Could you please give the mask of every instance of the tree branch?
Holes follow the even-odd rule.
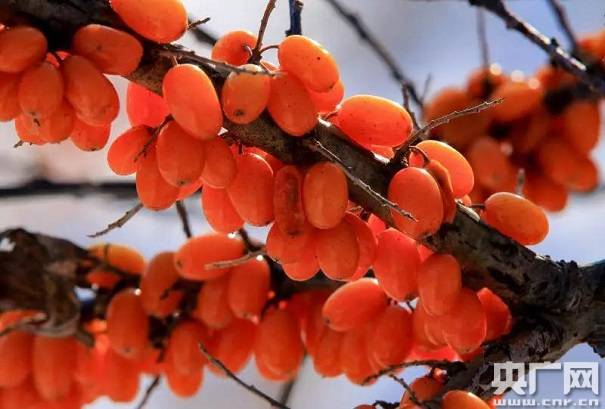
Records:
[[[302,35],[302,19],[301,17],[304,5],[304,0],[288,0],[289,5],[290,25],[289,29],[285,31],[286,36],[295,35]]]
[[[563,6],[559,0],[546,0],[555,15],[559,24],[559,25],[567,38],[571,48],[574,52],[577,48],[577,41],[574,33],[572,29],[566,12]]]

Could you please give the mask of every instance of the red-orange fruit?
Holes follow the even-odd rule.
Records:
[[[14,123],[16,132],[21,142],[28,143],[36,145],[42,145],[47,142],[42,138],[37,130],[32,126],[32,122],[30,118],[20,113],[15,119]]]
[[[431,159],[436,160],[447,169],[451,178],[453,193],[457,199],[467,194],[472,190],[474,183],[474,177],[473,170],[464,156],[454,148],[442,142],[433,140],[425,140],[415,146],[420,149]],[[410,158],[410,164],[413,166],[421,167],[423,163],[423,158],[418,154],[413,152]]]
[[[326,327],[322,332],[314,352],[313,359],[313,366],[315,371],[320,375],[324,377],[334,377],[340,375],[342,372],[342,368],[340,356],[340,351],[342,346],[342,342],[345,335],[341,332],[338,332]]]
[[[180,187],[178,195],[177,200],[181,201],[186,199],[190,197],[195,194],[203,188],[204,184],[201,178],[189,184]]]
[[[73,374],[76,364],[76,342],[74,338],[54,338],[37,335],[33,341],[32,358],[32,374],[35,387],[40,396],[47,401],[57,400],[65,397],[69,394],[73,381]]]
[[[47,143],[58,143],[63,141],[69,137],[73,130],[75,119],[74,111],[68,102],[62,101],[59,107],[48,117],[37,119],[22,114],[25,126],[31,134],[35,134],[43,141]]]
[[[173,117],[182,128],[196,138],[203,140],[208,140],[216,137],[222,125],[223,119],[222,110],[214,86],[206,73],[196,66],[191,64],[182,64],[173,67],[164,75],[162,89],[164,98]]]
[[[156,147],[156,152],[159,172],[165,180],[172,185],[179,187],[194,182],[200,178],[204,166],[205,158],[204,146],[202,141],[191,136],[186,132],[174,121],[169,121],[161,130],[158,136]]]
[[[137,395],[139,388],[139,383],[140,371],[135,361],[125,358],[111,349],[106,353],[104,377],[100,380],[103,384],[103,392],[114,402],[130,402],[134,400]]]
[[[369,337],[368,344],[368,348],[374,360],[381,366],[386,367],[399,364],[407,357],[411,350],[413,341],[412,322],[411,316],[409,312],[403,308],[397,305],[388,306],[381,315],[377,317]]]
[[[441,321],[443,335],[448,344],[459,353],[468,353],[477,349],[485,340],[487,329],[486,315],[484,311],[481,303],[475,293],[469,289],[463,288],[453,306]]]
[[[387,296],[374,279],[366,278],[362,278],[356,281],[349,282],[340,287],[329,296],[324,305],[322,311],[323,316],[327,324],[333,329],[339,331],[348,331],[364,324],[378,316],[387,306]]]
[[[112,143],[107,154],[107,161],[109,166],[114,173],[124,176],[134,173],[137,169],[137,160],[143,160],[145,153],[145,145],[151,141],[152,136],[145,126],[136,126],[129,129],[116,138]]]
[[[540,83],[535,79],[531,79],[527,81],[509,81],[505,82],[495,89],[489,98],[496,99],[503,98],[502,103],[495,105],[491,110],[496,121],[506,122],[518,119],[524,116],[537,108],[541,101],[543,95],[543,91]]]
[[[270,287],[270,271],[268,263],[262,257],[248,261],[240,266],[235,266],[229,275],[227,293],[227,301],[230,308],[234,315],[240,318],[251,318],[259,316],[268,299]]]
[[[490,225],[505,235],[515,240],[524,245],[537,244],[544,240],[549,230],[549,225],[548,220],[543,210],[528,200],[518,195],[506,192],[500,192],[492,195],[485,201],[485,208],[482,214],[482,218]]]
[[[254,354],[257,362],[262,362],[268,370],[278,375],[290,377],[295,375],[302,362],[304,354],[304,347],[300,335],[300,330],[297,322],[289,311],[281,309],[271,309],[265,313],[258,327],[254,348]]]
[[[35,66],[28,68],[22,75],[19,84],[18,94],[21,111],[25,114],[36,119],[46,118],[59,108],[63,100],[64,90],[64,85],[62,75],[58,68],[47,62],[43,62]]]
[[[328,229],[337,226],[343,218],[347,208],[348,200],[348,189],[346,177],[343,171],[336,165],[330,162],[320,162],[309,168],[305,175],[303,183],[303,193],[302,198],[306,217],[310,224],[320,229]]]
[[[196,308],[192,311],[191,315],[202,322],[210,328],[219,329],[226,327],[233,320],[233,314],[229,306],[228,299],[228,294],[229,274],[219,278],[207,281],[203,285],[198,294]]]
[[[353,227],[347,221],[343,221],[333,228],[319,230],[315,236],[315,250],[318,262],[321,269],[325,275],[334,280],[345,280],[353,276],[357,269],[359,262],[359,246],[356,233]]]
[[[138,158],[137,162],[136,187],[138,196],[142,204],[147,208],[154,210],[163,210],[173,205],[179,193],[179,189],[165,181],[158,168],[157,158],[155,146],[148,146],[146,152]]]
[[[269,76],[265,75],[263,70],[260,66],[252,64],[247,64],[240,67],[257,74],[247,73],[240,73],[232,72],[225,81],[221,91],[221,99],[222,107],[226,117],[233,122],[239,124],[247,124],[258,118],[265,109],[268,102],[271,89],[271,82]]]
[[[143,48],[140,42],[133,36],[125,32],[110,27],[97,24],[89,24],[79,29],[74,35],[72,39],[72,51],[77,54],[87,58],[91,61],[104,73],[125,76],[131,74],[138,66],[143,54]]]
[[[20,115],[20,107],[18,93],[20,75],[0,72],[0,121],[9,121]]]
[[[271,92],[267,107],[272,118],[283,131],[292,136],[301,137],[312,130],[316,125],[318,120],[317,111],[314,103],[302,82],[292,74],[284,71],[279,73],[271,79]]]
[[[510,191],[515,188],[516,178],[516,170],[503,150],[499,142],[490,137],[486,136],[478,139],[472,144],[467,152],[467,157],[473,169],[477,183],[483,187],[492,191]]]
[[[150,91],[144,87],[133,82],[128,83],[126,98],[126,112],[131,126],[145,125],[154,128],[160,126],[169,113],[166,103],[162,97]]]
[[[398,171],[390,182],[388,192],[388,199],[397,204],[399,208],[410,213],[416,220],[405,217],[394,210],[391,211],[397,228],[414,239],[421,239],[436,232],[439,228],[443,220],[444,212],[440,189],[434,178],[426,170],[410,167]]]
[[[492,64],[488,67],[483,67],[475,70],[468,76],[466,88],[467,93],[474,97],[484,99],[488,97],[492,90],[496,88],[507,80],[500,66],[496,64]]]
[[[359,249],[359,256],[357,270],[353,277],[358,278],[364,275],[376,259],[377,249],[377,240],[367,223],[354,214],[347,211],[343,220],[352,227],[356,236]]]
[[[125,273],[136,275],[142,275],[145,268],[145,260],[141,254],[136,250],[128,246],[116,244],[98,244],[92,246],[88,249],[90,256],[94,257],[100,261],[101,265],[90,272],[87,276],[87,280],[91,283],[103,288],[112,288],[120,278],[118,275],[103,268],[103,264],[107,263]]]
[[[554,181],[572,190],[583,192],[591,191],[598,185],[598,171],[594,162],[587,156],[578,152],[564,140],[559,138],[549,138],[540,145],[537,154],[537,161],[545,175]]]
[[[230,370],[235,373],[241,371],[245,366],[252,354],[256,332],[256,325],[249,320],[241,319],[234,319],[227,327],[217,331],[213,335],[213,339],[209,346],[210,353],[226,366]],[[225,376],[224,371],[211,364],[207,367],[219,376]]]
[[[226,189],[235,177],[237,170],[236,160],[231,150],[223,138],[217,137],[204,142],[204,147],[206,154],[206,158],[204,167],[201,177],[205,185],[218,189]]]
[[[203,371],[201,370],[186,374],[182,374],[171,365],[166,365],[164,372],[170,391],[179,398],[189,398],[196,394],[200,388],[203,382]]]
[[[310,279],[316,275],[320,270],[319,262],[318,261],[315,250],[315,244],[313,240],[306,240],[305,244],[300,253],[296,254],[296,258],[294,261],[287,263],[282,263],[282,266],[287,276],[293,280],[298,281],[304,281]],[[286,253],[294,250],[291,248],[287,248],[283,251]]]
[[[148,343],[149,322],[139,296],[134,290],[126,289],[114,296],[108,306],[106,315],[107,325],[107,333],[112,349],[122,356],[129,358],[134,358],[139,356],[144,350]]]
[[[273,171],[267,162],[262,158],[256,154],[244,153],[237,158],[237,173],[234,180],[227,186],[227,191],[235,209],[244,221],[253,225],[260,226],[266,225],[273,221],[274,216],[273,209]]]
[[[176,283],[179,278],[179,274],[175,267],[174,258],[175,254],[172,252],[161,252],[151,259],[140,283],[140,298],[141,304],[146,313],[160,318],[165,317],[175,312],[179,304],[183,297],[183,292],[179,290],[172,290],[172,286]]]
[[[0,337],[0,387],[4,388],[15,387],[26,379],[30,373],[32,368],[32,361],[31,359],[33,335],[22,331],[12,331]],[[4,326],[0,325],[0,330],[5,330]]]
[[[225,189],[216,189],[206,186],[203,190],[201,197],[202,209],[208,223],[216,232],[224,234],[230,233],[236,231],[242,227],[244,222],[235,209],[227,192]]]
[[[414,393],[417,399],[421,402],[430,400],[438,394],[444,386],[432,377],[426,376],[418,378],[410,384],[410,388]],[[401,400],[401,409],[411,409],[416,407],[410,398],[410,393],[406,391]]]
[[[337,109],[338,104],[343,100],[345,90],[344,86],[341,80],[338,80],[334,86],[330,90],[326,92],[315,92],[309,89],[309,94],[314,104],[317,111],[322,114],[325,114],[333,112]]]
[[[314,228],[307,225],[302,233],[295,236],[284,234],[274,222],[269,231],[266,242],[267,254],[275,260],[281,263],[292,263],[301,258],[302,253],[314,235]]]
[[[286,235],[296,236],[302,234],[306,228],[307,222],[303,206],[302,194],[303,178],[303,173],[296,167],[291,165],[287,165],[278,170],[275,174],[274,183],[273,205],[274,209],[275,225]]]
[[[86,123],[77,118],[74,118],[73,127],[70,137],[73,144],[78,148],[84,151],[96,151],[101,149],[106,145],[110,135],[111,127],[110,125],[98,126],[93,126]]]
[[[345,333],[342,342],[340,352],[340,358],[342,370],[348,380],[355,384],[361,385],[370,376],[375,374],[367,354],[366,328],[362,326]]]
[[[226,62],[230,64],[239,66],[247,63],[251,55],[250,54],[249,49],[254,49],[257,39],[255,35],[250,32],[242,30],[238,30],[229,32],[218,39],[212,49],[211,56],[212,59],[217,61]]]
[[[181,276],[187,279],[200,281],[217,278],[228,272],[229,268],[209,268],[209,264],[220,261],[227,261],[239,258],[244,254],[245,250],[242,242],[238,239],[224,235],[214,234],[199,236],[190,239],[179,249],[175,256],[175,264]]]
[[[178,39],[184,34],[188,26],[187,12],[181,0],[111,0],[111,7],[128,26],[142,36],[159,43],[169,43]]]
[[[512,326],[512,316],[509,308],[497,295],[487,288],[484,288],[476,293],[482,305],[487,317],[487,331],[486,340],[491,341],[509,333]]]
[[[380,285],[389,296],[399,301],[403,301],[412,298],[417,290],[417,271],[420,263],[418,251],[416,247],[416,243],[410,238],[398,231],[390,228],[384,231],[378,235],[376,255],[373,265],[373,269]]]
[[[328,92],[335,86],[339,79],[339,72],[336,62],[330,53],[317,42],[307,37],[300,35],[287,36],[279,45],[278,56],[280,67],[298,77],[306,87],[316,92]]]
[[[537,170],[525,169],[525,178],[523,186],[523,194],[527,199],[549,211],[555,212],[564,209],[567,203],[569,194],[564,186],[553,181],[541,172]]]
[[[489,405],[472,393],[470,392],[459,390],[453,390],[445,394],[443,398],[442,409],[489,409]]]
[[[35,28],[27,26],[18,26],[0,31],[0,72],[17,73],[23,71],[44,59],[47,51],[47,42],[46,38],[42,32]]]
[[[418,290],[422,305],[426,312],[434,316],[438,316],[446,314],[453,306],[462,287],[461,270],[459,265],[456,259],[450,255],[444,254],[433,254],[424,261],[420,266],[418,272]]]
[[[363,145],[377,145],[394,147],[403,143],[410,135],[412,128],[411,118],[407,111],[400,105],[388,99],[370,95],[357,95],[343,100],[338,113],[338,125],[348,137]]]
[[[184,320],[175,326],[170,335],[166,352],[167,363],[180,373],[189,375],[201,370],[203,366],[208,362],[200,349],[199,344],[207,343],[208,337],[207,331],[203,324],[193,320]]]

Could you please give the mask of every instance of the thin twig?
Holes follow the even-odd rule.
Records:
[[[140,402],[137,404],[136,409],[143,409],[148,402],[151,396],[160,384],[161,378],[160,376],[156,376],[148,386],[146,389],[144,394]]]
[[[342,3],[338,0],[326,0],[351,27],[355,29],[361,39],[367,43],[370,47],[379,57],[388,68],[392,76],[403,88],[407,89],[412,100],[417,104],[419,108],[422,108],[423,102],[415,88],[412,81],[405,75],[393,56],[381,42],[374,35],[360,18],[358,14],[349,9]]]
[[[285,31],[286,36],[295,35],[302,35],[302,28],[301,15],[303,10],[304,4],[303,0],[288,0],[289,5],[290,25],[289,29]]]
[[[190,224],[188,213],[186,208],[183,202],[179,200],[175,204],[178,215],[181,221],[184,233],[187,238],[191,238],[193,236]]]
[[[206,264],[205,267],[206,270],[219,269],[228,268],[238,266],[244,264],[250,260],[254,259],[257,257],[266,255],[265,247],[260,248],[260,249],[246,253],[245,255],[236,259],[221,261],[214,262]]]
[[[339,157],[327,148],[318,140],[314,138],[306,138],[303,142],[309,149],[319,153],[327,159],[340,167],[352,183],[353,183],[380,202],[382,206],[391,209],[403,217],[416,221],[413,215],[402,209],[395,203],[391,201],[372,189],[373,188],[359,178],[352,172],[348,168]]]
[[[279,396],[279,402],[284,405],[287,405],[290,399],[290,397],[294,389],[295,384],[297,379],[295,378],[285,384],[282,389]]]
[[[210,21],[211,17],[207,17],[203,19],[189,20],[187,28],[187,30],[191,30],[196,28],[200,26],[201,25],[205,24]]]
[[[274,399],[260,390],[254,386],[246,383],[230,370],[218,359],[209,353],[207,349],[201,344],[199,344],[199,348],[205,356],[210,362],[221,370],[225,375],[233,380],[241,386],[257,396],[263,399],[269,403],[273,407],[284,409],[291,409],[285,405]]]
[[[250,63],[256,64],[260,62],[261,58],[261,50],[265,32],[268,24],[271,13],[275,9],[276,5],[276,0],[268,0],[268,2],[263,15],[259,29],[256,45],[252,51],[252,54],[250,59]]]
[[[375,374],[368,377],[364,380],[363,384],[366,384],[375,380],[385,375],[391,374],[395,371],[405,368],[423,366],[425,366],[453,371],[459,370],[465,366],[465,364],[461,362],[455,362],[440,360],[418,360],[416,361],[411,361],[405,362],[385,368]]]
[[[0,188],[0,198],[53,195],[66,195],[83,196],[93,194],[105,194],[120,197],[128,198],[137,196],[134,183],[130,182],[99,182],[95,183],[89,182],[56,182],[45,179],[33,179],[23,184],[16,186]]]
[[[208,18],[201,20],[197,19],[193,17],[189,17],[189,22],[188,31],[195,37],[198,42],[204,43],[210,45],[214,45],[218,40],[216,36],[200,26],[207,22]]]
[[[478,7],[477,12],[477,33],[481,55],[482,68],[488,69],[491,61],[489,50],[489,44],[487,38],[487,30],[485,18],[485,10]]]
[[[559,0],[547,0],[547,1],[556,17],[559,24],[569,42],[571,49],[575,51],[577,48],[577,40],[570,23],[566,12],[563,6]]]
[[[402,385],[408,394],[411,402],[420,407],[428,408],[428,407],[423,401],[419,400],[415,393],[412,389],[407,383],[406,381],[390,373],[389,377],[394,380],[401,385]]]
[[[136,154],[134,158],[134,162],[137,162],[141,156],[145,156],[152,145],[156,142],[159,135],[162,129],[173,119],[171,115],[167,115],[163,120],[156,128],[154,128],[150,138],[145,143],[140,151]]]
[[[109,224],[108,224],[107,228],[95,233],[87,236],[90,238],[97,238],[106,234],[110,232],[115,229],[121,228],[131,219],[143,208],[143,204],[139,202],[134,207],[130,209],[121,217],[117,220]]]

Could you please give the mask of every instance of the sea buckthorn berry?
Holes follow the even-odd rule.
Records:
[[[37,119],[46,118],[59,108],[63,100],[64,88],[63,79],[60,71],[50,63],[43,62],[26,70],[22,75],[19,84],[19,103],[23,113],[33,118]]]
[[[47,401],[58,400],[64,398],[69,394],[73,381],[73,374],[76,364],[76,343],[75,339],[70,337],[64,338],[55,338],[38,335],[33,341],[32,358],[32,374],[35,387],[40,397]]]
[[[111,7],[127,25],[139,34],[146,38],[159,43],[169,43],[174,41],[181,37],[187,29],[188,23],[187,12],[181,0],[111,0]]]
[[[206,154],[206,158],[204,167],[201,177],[205,185],[218,189],[226,189],[235,177],[237,170],[236,160],[231,150],[223,138],[217,137],[204,142],[204,147]]]
[[[451,178],[447,169],[437,160],[431,160],[425,165],[424,169],[430,173],[437,183],[439,187],[441,195],[443,207],[443,223],[452,223],[456,214],[457,208],[452,186]]]
[[[376,255],[373,265],[373,269],[379,284],[389,296],[399,301],[404,301],[412,298],[415,294],[417,290],[417,271],[420,263],[419,256],[416,244],[413,240],[397,230],[390,228],[380,233],[377,238],[377,244]]]
[[[410,388],[416,397],[420,402],[427,401],[436,396],[441,390],[443,386],[440,382],[429,376],[425,376],[418,378],[410,384]],[[406,391],[401,400],[401,409],[411,409],[415,407],[410,398],[410,393]]]
[[[21,111],[19,103],[18,91],[19,85],[19,75],[0,72],[0,121],[10,121],[19,115]]]
[[[426,312],[434,316],[444,315],[452,308],[462,287],[461,280],[461,270],[457,261],[453,256],[444,254],[433,254],[422,263],[418,271],[418,287],[419,295],[422,301],[422,305]]]
[[[202,189],[204,185],[203,181],[201,178],[191,183],[186,185],[179,188],[179,192],[177,198],[178,202],[184,200],[190,197]]]
[[[96,151],[102,149],[107,143],[111,129],[111,125],[93,126],[86,123],[77,118],[74,118],[73,127],[70,138],[74,145],[81,150],[86,151]]]
[[[564,186],[552,180],[541,172],[537,170],[525,169],[525,180],[523,186],[523,196],[534,203],[549,211],[555,212],[564,209],[567,203],[569,194]]]
[[[5,388],[15,387],[24,381],[30,375],[32,368],[32,359],[31,361],[33,336],[23,331],[12,331],[0,337],[0,387]],[[6,329],[4,325],[0,325],[0,330]]]
[[[569,143],[580,152],[587,153],[591,151],[598,142],[601,126],[601,122],[599,104],[594,102],[584,101],[578,101],[569,105],[564,111],[562,115],[564,130],[563,134]]]
[[[178,188],[166,182],[159,171],[155,146],[149,146],[144,154],[140,156],[137,162],[136,187],[138,196],[142,204],[147,208],[154,210],[163,210],[173,205],[177,197],[179,192]]]
[[[111,170],[118,175],[129,175],[135,172],[138,166],[137,159],[143,160],[145,145],[151,141],[152,136],[146,127],[142,126],[136,126],[129,129],[114,140],[109,149],[107,155],[107,161]]]
[[[270,288],[270,272],[268,263],[262,257],[248,261],[240,266],[235,266],[229,275],[227,299],[230,308],[234,315],[240,318],[252,318],[260,315],[262,309],[267,301]]]
[[[459,390],[455,390],[449,392],[445,394],[443,398],[442,409],[489,409],[489,405],[475,395],[469,392]]]
[[[27,26],[18,26],[0,31],[0,71],[10,73],[17,73],[23,71],[44,59],[47,51],[47,42],[46,38],[42,32],[35,28]]]
[[[415,145],[431,159],[436,160],[447,169],[451,178],[453,193],[457,199],[467,194],[472,190],[474,183],[474,178],[473,169],[464,156],[454,148],[442,142],[433,140],[427,140]],[[423,159],[419,154],[412,152],[409,163],[413,166],[422,167]]]
[[[199,343],[205,344],[209,337],[206,329],[203,324],[193,320],[185,320],[178,323],[171,332],[166,352],[166,356],[170,363],[176,370],[182,374],[192,374],[200,370],[208,362],[199,347]]]
[[[141,303],[141,299],[134,290],[127,289],[120,292],[112,298],[107,309],[106,317],[107,323],[107,333],[112,349],[122,356],[129,358],[139,357],[141,355],[148,343],[149,321]]]
[[[297,254],[297,256],[295,260],[289,263],[283,263],[282,266],[287,276],[293,280],[298,281],[305,281],[312,278],[318,273],[320,269],[315,250],[314,240],[307,240],[305,245],[301,252]],[[291,251],[290,249],[285,251]]]
[[[421,239],[436,232],[441,225],[444,215],[443,205],[439,186],[435,180],[426,170],[410,167],[398,171],[390,182],[388,192],[388,199],[398,205],[401,209],[410,213],[415,220],[405,217],[394,210],[390,210],[397,228],[414,239]]]
[[[64,100],[57,109],[49,116],[44,118],[36,119],[29,116],[24,116],[23,120],[27,123],[26,128],[32,133],[38,135],[41,140],[47,143],[58,143],[63,141],[69,137],[73,130],[75,119],[73,108]]]
[[[292,263],[299,260],[308,243],[311,242],[314,235],[314,228],[307,225],[301,234],[295,236],[284,234],[278,226],[274,223],[269,230],[266,242],[267,254],[275,260],[281,263]]]
[[[160,131],[156,144],[156,151],[158,166],[161,175],[169,184],[179,187],[193,182],[200,178],[204,166],[205,158],[204,146],[202,141],[191,136],[186,132],[174,121],[169,121]]]
[[[390,305],[377,319],[370,334],[368,347],[373,358],[378,364],[385,367],[402,363],[411,351],[413,339],[411,314],[403,308],[397,305]]]
[[[42,145],[46,143],[46,142],[40,135],[37,129],[33,125],[33,123],[30,118],[25,115],[21,114],[15,118],[14,124],[16,132],[21,142],[28,143],[36,145]]]
[[[412,128],[412,123],[410,115],[402,106],[388,99],[370,95],[357,95],[343,100],[338,113],[338,125],[348,137],[363,145],[398,146],[409,138]]]
[[[203,380],[203,371],[201,370],[188,374],[182,374],[171,365],[166,365],[164,371],[168,386],[173,394],[181,398],[189,398],[196,394],[201,387]]]
[[[182,64],[171,68],[163,78],[163,95],[171,114],[179,125],[186,131],[198,139],[207,140],[216,137],[222,125],[223,119],[221,107],[213,85],[206,73],[196,66],[189,64]]]
[[[91,61],[104,73],[125,76],[131,74],[138,66],[143,54],[143,48],[140,42],[133,36],[125,32],[110,27],[97,24],[90,24],[79,29],[74,35],[72,41],[72,50],[74,53],[85,57]]]
[[[300,335],[300,330],[298,324],[291,313],[287,310],[281,309],[270,309],[263,316],[258,327],[254,348],[255,359],[263,363],[268,370],[280,376],[284,376],[289,378],[294,376],[298,370],[302,362],[304,355],[304,347]]]
[[[249,49],[253,49],[256,45],[257,39],[255,35],[248,31],[240,30],[232,31],[220,37],[213,47],[211,54],[211,58],[217,61],[226,62],[230,64],[239,66],[247,63],[251,55]]]
[[[100,126],[109,124],[117,117],[119,109],[119,103],[118,96],[114,87],[111,83],[96,67],[92,62],[83,57],[77,56],[69,56],[62,62],[62,71],[65,84],[65,97],[73,107],[78,118],[91,125]]]
[[[300,35],[292,35],[287,37],[279,44],[278,57],[281,68],[291,73],[300,79],[303,84],[308,88],[316,92],[328,92],[335,86],[339,79],[339,74],[338,67],[334,59],[328,51],[315,41],[307,37]]]
[[[469,76],[467,80],[467,86],[466,84],[467,93],[476,98],[486,99],[490,95],[492,91],[506,81],[507,79],[499,65],[495,64],[492,64],[488,67],[474,70]]]
[[[172,290],[172,286],[178,281],[179,275],[174,262],[175,254],[172,252],[163,252],[158,254],[150,261],[144,274],[141,279],[140,286],[141,293],[140,295],[141,305],[147,314],[157,317],[162,318],[172,314],[177,308],[183,297],[183,292],[179,290]]]
[[[356,233],[353,227],[347,221],[343,221],[333,228],[319,230],[315,236],[315,251],[319,265],[326,276],[334,280],[344,280],[348,279],[354,275],[357,269],[359,262],[359,246]]]
[[[227,188],[228,193],[233,205],[237,212],[246,222],[256,226],[263,226],[268,224],[273,221],[274,216],[273,209],[273,171],[267,162],[258,155],[249,153],[244,153],[237,158],[237,173],[234,179]]]
[[[165,118],[170,114],[166,103],[163,98],[142,86],[130,81],[127,88],[126,101],[126,112],[131,126],[135,127],[141,125],[145,125],[149,127],[155,128],[161,125]]]
[[[265,109],[268,102],[271,88],[271,83],[270,79],[259,66],[252,64],[247,64],[240,67],[256,73],[257,74],[231,72],[225,81],[221,91],[221,100],[224,113],[227,118],[233,122],[239,124],[247,124],[258,118]]]
[[[441,321],[443,335],[448,344],[459,353],[468,353],[477,349],[484,342],[487,332],[487,324],[486,316],[481,303],[475,293],[469,289],[463,288],[459,293],[458,297],[453,306]]]
[[[316,372],[323,377],[334,377],[340,375],[342,372],[342,368],[340,356],[340,352],[345,333],[338,332],[326,327],[319,338],[313,357],[313,367]]]
[[[543,210],[528,200],[518,195],[506,192],[499,192],[490,196],[485,203],[485,209],[482,216],[487,223],[502,233],[524,245],[537,244],[544,240],[549,230],[549,225],[548,220]]]
[[[367,353],[367,339],[366,328],[363,326],[347,332],[344,335],[340,351],[340,358],[342,370],[348,380],[355,384],[361,385],[370,376],[374,374],[374,371]]]
[[[131,360],[126,358],[111,349],[106,353],[105,364],[105,373],[103,378],[101,379],[103,392],[114,402],[131,402],[136,398],[139,388],[139,382],[140,372],[138,366]]]
[[[309,94],[314,104],[317,111],[322,114],[325,114],[333,112],[336,110],[338,105],[342,100],[344,96],[344,85],[340,79],[329,91],[325,92],[316,92],[309,89]]]
[[[367,278],[363,278],[347,283],[340,287],[329,296],[323,307],[322,314],[328,326],[333,329],[339,331],[348,331],[364,324],[378,316],[388,306],[388,300],[386,295],[374,279]]]
[[[254,345],[254,340],[256,333],[256,325],[249,320],[241,319],[234,319],[228,326],[215,332],[208,348],[211,354],[226,366],[230,370],[235,373],[240,372],[245,366],[252,354]],[[217,376],[225,376],[224,371],[210,363],[208,367]]]
[[[354,214],[347,211],[343,220],[353,228],[356,236],[359,249],[359,257],[357,270],[352,278],[359,278],[365,274],[376,259],[377,249],[377,240],[367,223]]]
[[[146,265],[145,260],[141,254],[136,250],[128,246],[116,244],[99,244],[91,246],[88,250],[90,255],[98,260],[102,264],[108,264],[118,269],[122,272],[135,275],[142,275]],[[118,275],[110,271],[104,270],[102,266],[94,269],[87,275],[87,279],[91,284],[95,284],[102,288],[112,288],[119,279]]]
[[[552,127],[552,117],[545,108],[541,108],[531,113],[530,117],[516,122],[511,129],[509,139],[513,149],[514,153],[528,154],[535,150],[536,148],[547,135]]]
[[[506,122],[515,120],[520,118],[537,108],[543,96],[543,91],[540,82],[535,79],[530,79],[527,81],[509,81],[505,82],[495,89],[491,96],[492,99],[496,99],[503,98],[502,103],[494,106],[491,110],[496,121]]]
[[[275,224],[285,235],[295,236],[301,234],[305,231],[307,224],[302,198],[303,174],[296,166],[289,165],[281,168],[275,174],[273,204],[274,208]]]
[[[328,162],[322,162],[314,165],[306,172],[303,183],[303,204],[306,216],[310,224],[320,229],[325,229],[332,228],[339,224],[345,214],[348,202],[348,189],[346,177],[343,171],[335,164]]]
[[[598,171],[596,166],[592,160],[587,156],[579,153],[568,144],[565,140],[558,138],[549,138],[540,145],[537,154],[537,161],[545,175],[554,181],[572,190],[583,192],[587,192],[592,190],[598,185]]]
[[[416,349],[422,348],[421,349],[430,351],[434,351],[446,345],[446,342],[440,327],[443,317],[431,317],[422,306],[422,300],[418,300],[416,307],[413,312],[412,317],[412,325],[414,338],[414,342]]]
[[[233,320],[233,314],[228,303],[228,286],[230,275],[228,274],[218,278],[205,282],[198,294],[196,308],[191,312],[192,316],[201,321],[210,328],[219,329],[226,327]]]
[[[270,114],[273,119],[282,130],[292,136],[301,137],[312,130],[316,125],[318,121],[317,111],[313,102],[308,92],[301,81],[292,74],[284,71],[278,73],[275,77],[271,78],[271,92],[267,107]]]
[[[514,189],[516,182],[516,170],[503,150],[499,142],[490,137],[486,136],[476,140],[467,151],[467,157],[472,167],[478,184],[492,191],[510,191]]]
[[[484,288],[476,293],[482,305],[487,317],[487,331],[486,340],[489,341],[494,340],[510,332],[512,325],[512,316],[509,308],[497,295],[487,288]]]
[[[208,268],[208,264],[220,261],[227,261],[239,258],[243,255],[245,250],[241,241],[224,235],[210,234],[211,235],[198,236],[190,239],[180,248],[176,254],[175,259],[176,266],[181,276],[187,279],[201,281],[217,278],[228,272],[229,268]]]
[[[244,222],[235,209],[227,192],[225,189],[215,189],[205,185],[201,197],[202,208],[205,218],[214,231],[224,234],[235,232],[243,226]]]

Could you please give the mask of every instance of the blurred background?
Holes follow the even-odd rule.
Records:
[[[462,84],[471,70],[479,66],[481,62],[476,31],[476,11],[463,1],[346,0],[345,4],[356,11],[396,58],[404,71],[421,89],[428,76],[432,77],[429,96],[444,86]],[[136,204],[135,200],[103,195],[7,197],[0,194],[0,229],[19,226],[32,230],[66,238],[86,247],[94,241],[86,236],[103,228]],[[339,64],[347,95],[369,93],[401,101],[400,89],[381,62],[324,0],[305,0],[303,16],[303,32],[323,44],[335,57]],[[12,124],[0,124],[0,189],[22,185],[32,179],[43,178],[58,182],[90,182],[124,180],[111,174],[105,162],[106,151],[85,154],[67,142],[55,146],[13,148],[17,138]],[[587,196],[574,196],[564,212],[550,216],[551,234],[536,250],[557,259],[572,259],[584,264],[605,257],[602,241],[605,236],[605,192],[603,188]],[[311,362],[307,360],[292,388],[288,404],[292,408],[352,408],[359,403],[370,403],[376,400],[399,401],[403,391],[400,385],[389,379],[381,380],[371,387],[351,386],[344,377],[324,380],[314,374]],[[143,210],[122,229],[111,231],[103,240],[135,246],[149,258],[159,251],[176,249],[184,240],[180,223],[173,209],[159,213]],[[146,408],[268,408],[267,404],[228,380],[217,378],[207,372],[204,384],[197,397],[186,400],[176,398],[162,385],[148,403]],[[184,0],[192,16],[212,19],[203,27],[217,35],[235,29],[245,29],[256,32],[266,4],[265,0]],[[492,61],[500,64],[505,71],[520,70],[529,74],[546,61],[545,54],[519,35],[508,31],[501,21],[487,15],[487,33]],[[605,28],[605,0],[570,0],[564,2],[572,25],[579,35]],[[545,0],[517,0],[509,2],[510,8],[550,37],[564,38]],[[289,25],[287,0],[278,0],[278,7],[271,17],[265,44],[279,43]],[[538,375],[538,398],[562,398],[563,377],[561,372],[549,372]],[[240,375],[244,380],[277,397],[284,392],[284,385],[263,381],[251,363]],[[195,234],[209,230],[200,210],[199,195],[186,202]],[[568,361],[600,361],[588,346],[577,346],[565,356]],[[187,34],[182,42],[205,55],[210,50]],[[112,129],[113,139],[128,127],[123,113]],[[136,404],[119,405],[103,400],[92,406],[96,409],[115,407],[135,407]],[[602,144],[594,153],[601,167],[605,166],[605,151]],[[409,369],[404,375],[407,380],[415,379],[422,371]],[[123,97],[126,82],[118,77],[114,81]],[[263,239],[263,229],[250,229],[254,235]],[[275,49],[266,53],[268,60],[276,60]],[[571,395],[573,397],[594,397],[588,392]],[[142,391],[150,380],[145,378]]]

